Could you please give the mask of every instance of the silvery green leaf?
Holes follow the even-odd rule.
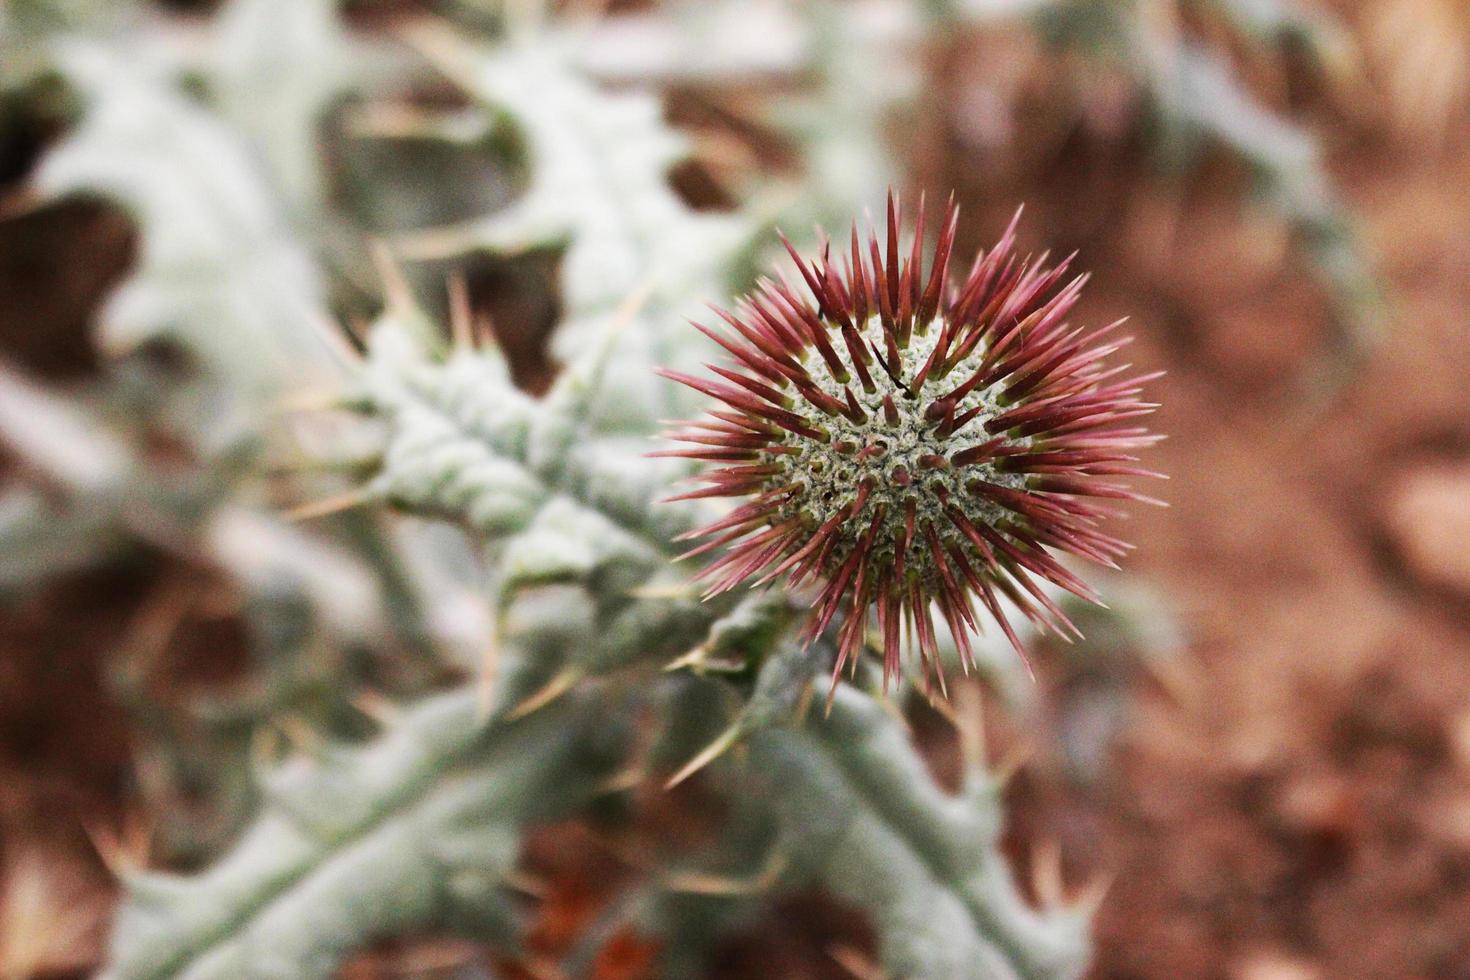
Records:
[[[99,418],[83,409],[76,400],[47,390],[0,361],[0,445],[6,446],[26,467],[57,487],[76,494],[118,489],[132,467],[132,456],[123,440],[105,430]]]
[[[521,197],[505,210],[455,226],[428,231],[405,241],[407,253],[424,257],[472,251],[513,254],[533,249],[563,247],[562,278],[567,308],[575,314],[613,308],[646,282],[658,293],[683,288],[690,280],[717,281],[731,244],[738,240],[738,226],[728,219],[691,213],[667,185],[667,171],[688,153],[685,141],[662,123],[660,102],[650,93],[603,93],[571,67],[566,42],[548,38],[505,44],[483,51],[441,37],[439,58],[459,85],[486,107],[505,114],[522,147],[531,182]]]
[[[374,578],[358,557],[339,544],[300,525],[291,524],[272,513],[228,503],[212,514],[201,531],[203,552],[231,574],[248,593],[285,592],[302,597],[325,618],[323,623],[338,642],[364,642],[381,636],[387,627]]]
[[[874,700],[846,685],[838,688],[829,717],[811,717],[802,728],[765,728],[750,737],[749,787],[736,792],[765,793],[781,824],[780,852],[791,863],[793,883],[818,880],[840,898],[869,911],[879,932],[882,965],[890,976],[978,978],[1059,978],[1080,976],[1088,954],[1088,914],[1083,908],[1033,909],[1022,896],[998,847],[1002,813],[998,795],[983,785],[951,797],[935,785],[900,724]]]
[[[599,79],[621,82],[737,83],[769,76],[788,76],[808,67],[808,29],[792,5],[778,0],[686,0],[668,3],[655,12],[605,17],[578,39],[573,56],[578,66]]]
[[[542,249],[559,253],[563,316],[551,348],[562,362],[573,362],[611,328],[623,333],[598,396],[597,425],[605,430],[644,431],[655,418],[676,414],[691,401],[673,386],[652,381],[653,366],[686,366],[710,347],[686,322],[724,294],[735,261],[747,244],[750,224],[734,216],[693,213],[668,185],[668,171],[689,152],[686,140],[663,123],[660,101],[649,92],[603,92],[573,66],[575,38],[548,35],[481,50],[441,36],[428,43],[441,67],[486,109],[499,113],[516,142],[530,178],[524,192],[505,208],[479,218],[406,236],[399,243],[405,255],[425,259],[477,253],[503,257]]]
[[[265,779],[266,808],[232,851],[206,871],[186,879],[148,874],[128,882],[124,905],[116,923],[109,966],[103,975],[118,980],[154,978],[330,977],[344,957],[372,938],[431,928],[445,928],[512,945],[518,924],[504,882],[517,860],[522,826],[532,821],[553,819],[581,807],[605,776],[610,756],[588,733],[609,729],[582,700],[570,697],[518,721],[484,727],[472,690],[431,699],[409,710],[377,741],[361,748],[334,748],[313,759],[292,759]]]
[[[138,225],[140,238],[138,265],[102,311],[101,343],[110,353],[123,355],[154,339],[175,342],[245,399],[259,399],[294,383],[321,382],[337,372],[321,334],[324,305],[323,285],[309,255],[290,235],[288,224],[239,135],[174,89],[167,73],[150,69],[141,51],[71,41],[57,48],[58,68],[86,105],[81,121],[42,161],[35,176],[35,189],[49,199],[77,195],[104,197],[124,207]]]
[[[671,537],[694,527],[699,513],[694,508],[655,504],[667,492],[669,468],[642,458],[648,444],[590,439],[584,433],[595,428],[597,407],[585,398],[533,400],[511,386],[503,359],[494,351],[456,351],[440,362],[424,353],[419,343],[391,318],[378,325],[359,382],[369,415],[381,425],[383,464],[372,485],[374,492],[412,510],[468,523],[485,535],[497,537],[527,528],[540,507],[559,493],[596,512],[666,555],[675,549]],[[578,372],[569,372],[567,384],[577,384]],[[564,451],[548,451],[548,445],[562,446]]]
[[[319,128],[329,104],[348,91],[356,73],[349,42],[338,20],[339,0],[230,0],[218,14],[206,67],[211,96],[222,116],[251,138],[260,151],[275,186],[298,214],[316,213],[325,204]]]

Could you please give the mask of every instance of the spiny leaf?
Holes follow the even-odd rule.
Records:
[[[660,103],[649,94],[601,92],[569,66],[566,42],[548,38],[507,44],[481,52],[445,34],[422,35],[421,43],[468,94],[506,116],[523,145],[531,182],[520,199],[504,210],[460,225],[426,231],[403,242],[408,254],[425,257],[476,251],[505,254],[564,246],[562,280],[567,307],[575,316],[614,307],[649,274],[657,274],[660,288],[683,288],[690,280],[715,281],[729,253],[721,245],[739,232],[735,221],[690,213],[667,184],[667,171],[688,152],[684,140],[662,124]]]
[[[655,504],[666,493],[672,468],[641,457],[648,444],[583,439],[559,453],[532,452],[553,431],[560,444],[566,435],[596,428],[596,409],[583,399],[548,398],[538,403],[514,389],[498,352],[457,351],[440,363],[425,355],[415,340],[391,321],[383,321],[376,330],[361,384],[370,415],[385,423],[382,470],[373,482],[381,495],[418,512],[463,521],[484,534],[497,538],[529,527],[538,509],[558,492],[595,511],[664,555],[676,551],[671,539],[695,526],[693,509]],[[567,377],[572,384],[579,375],[573,370]]]
[[[166,69],[143,55],[91,43],[73,42],[57,49],[58,69],[86,106],[76,128],[43,159],[35,178],[36,191],[49,198],[77,195],[101,196],[122,205],[136,221],[142,238],[136,270],[109,302],[103,314],[102,343],[112,353],[122,355],[153,339],[178,343],[244,399],[260,399],[290,383],[332,377],[335,367],[322,338],[324,291],[314,264],[288,231],[283,217],[237,134],[172,88]]]
[[[132,461],[126,445],[99,424],[101,420],[83,409],[77,402],[41,387],[4,362],[0,362],[0,441],[30,469],[56,488],[77,494],[117,488],[127,477]]]
[[[537,250],[559,253],[563,319],[553,336],[552,353],[565,362],[573,361],[614,324],[631,319],[610,356],[606,383],[599,391],[596,425],[601,431],[646,433],[653,420],[676,414],[691,401],[666,385],[647,383],[654,365],[691,367],[710,347],[686,322],[724,294],[735,260],[750,240],[751,223],[733,216],[695,213],[668,186],[669,170],[687,154],[688,142],[662,122],[659,100],[646,92],[602,92],[571,65],[576,46],[570,37],[543,36],[480,50],[438,33],[423,35],[419,43],[470,96],[505,120],[529,172],[529,183],[521,196],[503,210],[454,225],[424,230],[399,240],[404,255],[424,259],[479,254],[504,257]],[[643,297],[632,315],[621,309],[635,294]]]
[[[521,830],[530,821],[555,819],[579,808],[606,774],[608,746],[587,738],[597,712],[573,697],[517,722],[481,728],[472,691],[461,691],[420,704],[378,742],[361,749],[339,749],[314,762],[297,759],[267,779],[267,809],[234,849],[202,875],[185,879],[150,876],[129,883],[128,898],[117,921],[108,976],[120,980],[172,977],[327,977],[349,952],[371,938],[434,925],[510,942],[516,925],[503,885],[518,856]]]
[[[339,0],[231,0],[217,16],[213,41],[207,64],[211,93],[221,115],[251,137],[262,150],[276,188],[301,216],[321,211],[325,195],[319,125],[331,101],[348,91],[356,71],[349,42],[337,19]]]
[[[791,636],[773,639],[763,637],[757,647],[771,650],[760,668],[750,695],[731,724],[712,742],[667,781],[667,787],[675,786],[754,733],[770,726],[790,722],[810,700],[817,675],[832,658],[832,651],[824,645],[803,645]],[[728,643],[731,635],[750,631],[753,617],[739,617],[738,611],[712,629],[709,645],[718,656],[720,647]],[[787,625],[788,615],[771,615],[769,598],[762,596],[747,601],[746,608],[766,621],[759,626],[759,633],[768,633]]]
[[[983,779],[950,797],[935,785],[898,722],[876,702],[848,685],[838,689],[829,717],[811,717],[803,728],[766,728],[750,737],[749,787],[735,792],[763,792],[781,821],[780,848],[796,870],[792,884],[801,883],[803,872],[872,915],[879,933],[883,966],[892,977],[1078,977],[1087,959],[1087,913],[1081,909],[1032,909],[1022,897],[997,846],[1001,820],[1000,800]]]

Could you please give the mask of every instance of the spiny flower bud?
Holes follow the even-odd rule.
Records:
[[[1025,654],[998,598],[1003,596],[1040,627],[1076,630],[1035,579],[1044,579],[1094,602],[1098,596],[1047,550],[1070,552],[1110,566],[1131,547],[1097,529],[1111,499],[1147,500],[1115,479],[1159,475],[1138,467],[1131,451],[1157,441],[1140,428],[1119,424],[1154,410],[1139,398],[1144,377],[1122,378],[1128,366],[1106,367],[1103,360],[1128,340],[1104,340],[1121,322],[1088,332],[1066,322],[1087,276],[1064,282],[1070,259],[1053,266],[1015,256],[1015,220],[992,250],[978,255],[961,285],[948,279],[959,209],[950,200],[929,273],[923,272],[923,200],[911,249],[900,257],[900,210],[889,195],[886,250],[874,232],[862,243],[855,226],[839,271],[829,245],[809,264],[786,242],[811,298],[786,281],[763,280],[733,313],[717,310],[728,331],[694,325],[732,355],[730,366],[709,365],[710,378],[660,372],[725,404],[668,435],[692,446],[660,453],[721,464],[700,476],[703,488],[671,498],[749,497],[728,515],[691,535],[710,538],[688,555],[729,548],[701,572],[711,594],[787,576],[791,587],[821,583],[806,638],[816,638],[842,611],[835,678],[858,654],[875,610],[886,682],[899,671],[900,635],[914,638],[928,677],[941,676],[932,609],[938,607],[967,669],[973,664],[970,631],[980,631],[979,600],[1024,658]]]

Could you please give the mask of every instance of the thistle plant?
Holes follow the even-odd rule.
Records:
[[[1127,365],[1107,368],[1104,360],[1128,340],[1104,341],[1123,321],[1089,331],[1067,322],[1087,276],[1067,279],[1070,261],[1020,260],[1015,252],[1015,220],[993,248],[978,255],[958,287],[948,281],[959,210],[949,202],[933,260],[925,273],[922,200],[911,248],[901,257],[901,209],[889,195],[886,251],[874,232],[862,243],[855,224],[840,272],[827,245],[818,261],[807,262],[787,243],[810,295],[802,297],[789,281],[763,280],[735,313],[719,311],[728,331],[698,328],[732,355],[733,366],[708,365],[712,378],[663,369],[661,373],[725,404],[671,435],[690,446],[661,453],[721,464],[699,477],[705,486],[672,498],[749,497],[747,502],[692,535],[709,539],[686,555],[730,547],[701,572],[714,596],[749,580],[761,585],[785,575],[792,587],[821,582],[806,641],[819,637],[842,611],[834,685],[845,663],[855,667],[874,610],[881,639],[885,685],[900,671],[900,633],[914,634],[927,677],[943,680],[932,608],[937,607],[967,671],[974,666],[969,634],[980,629],[975,600],[988,611],[1023,658],[1026,654],[998,598],[1004,596],[1037,625],[1060,632],[1077,630],[1036,579],[1046,580],[1092,602],[1096,592],[1047,552],[1051,547],[1112,567],[1130,546],[1098,529],[1108,499],[1152,501],[1113,478],[1158,477],[1129,453],[1157,441],[1142,428],[1120,424],[1153,411],[1139,396],[1152,376],[1126,378]]]
[[[695,774],[729,809],[719,839],[695,854],[639,849],[636,880],[586,933],[586,947],[626,926],[661,946],[657,976],[700,976],[712,943],[780,894],[820,887],[870,917],[882,970],[894,977],[1074,977],[1085,968],[1095,891],[1019,887],[1000,846],[1003,778],[976,749],[954,788],[937,783],[896,709],[907,695],[898,637],[910,630],[931,679],[956,656],[1004,686],[1024,679],[1003,638],[973,635],[992,616],[1018,651],[1043,627],[1069,629],[1067,590],[1097,598],[1053,551],[1113,564],[1126,547],[1099,529],[1108,500],[1138,496],[1113,479],[1144,474],[1130,454],[1153,438],[1125,421],[1150,410],[1125,370],[1102,362],[1122,342],[1066,325],[1082,284],[1066,268],[1018,256],[1014,226],[962,276],[950,277],[958,213],[946,211],[931,264],[922,226],[901,241],[902,215],[843,257],[798,262],[801,282],[764,282],[722,329],[690,330],[685,314],[743,288],[774,211],[743,195],[730,215],[694,211],[670,189],[666,174],[691,151],[649,91],[603,91],[579,68],[589,47],[554,27],[493,38],[441,25],[405,34],[466,99],[453,113],[363,114],[472,160],[489,188],[525,183],[512,203],[391,234],[382,312],[346,345],[327,323],[365,286],[336,261],[363,249],[365,232],[334,211],[319,126],[340,94],[397,104],[410,78],[377,78],[328,0],[234,0],[208,50],[187,48],[146,71],[133,35],[57,46],[56,68],[87,110],[36,172],[38,192],[106,194],[136,218],[144,248],[136,270],[103,318],[104,347],[121,359],[168,341],[199,363],[203,401],[176,385],[159,393],[199,429],[194,445],[205,474],[232,464],[170,547],[215,553],[240,592],[278,600],[259,619],[265,694],[205,706],[236,736],[207,760],[233,834],[185,851],[162,834],[148,868],[125,869],[106,977],[326,977],[375,940],[446,931],[516,956],[525,922],[523,839],[529,826],[579,820],[633,838],[632,798]],[[451,324],[436,324],[411,286],[498,268],[528,254],[555,256],[560,319],[548,341],[562,369],[542,398],[516,388],[510,363],[456,302]],[[161,478],[122,451],[99,493],[76,481],[80,533],[111,541]],[[683,494],[690,461],[643,457],[660,418],[696,415],[713,395],[727,404],[679,429],[684,455],[719,465]],[[356,176],[383,200],[406,198],[401,161]],[[886,162],[876,117],[841,141]],[[704,557],[707,602],[673,558],[691,546]],[[861,171],[864,188],[902,179],[894,162]],[[828,711],[807,711],[809,691],[833,670]],[[831,183],[824,209],[851,214],[857,197]],[[275,509],[305,501],[316,522],[287,526]],[[252,449],[236,463],[220,430],[243,431]],[[799,634],[797,600],[817,584],[815,611]],[[869,645],[881,650],[892,702],[881,696]],[[15,420],[40,414],[3,383]],[[288,392],[295,446],[272,408]],[[139,780],[159,781],[160,763],[142,757]],[[649,383],[660,367],[694,388]],[[285,45],[276,36],[285,16],[302,17]],[[696,372],[723,348],[735,362]],[[715,516],[718,497],[750,498]],[[457,598],[475,614],[453,621]]]

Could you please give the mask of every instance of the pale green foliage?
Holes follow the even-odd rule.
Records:
[[[128,882],[129,901],[119,917],[108,977],[176,977],[329,977],[344,956],[374,937],[435,925],[513,944],[514,920],[505,880],[514,867],[524,824],[572,813],[607,774],[618,745],[617,726],[601,716],[606,704],[572,697],[514,725],[487,725],[479,716],[472,692],[462,692],[427,701],[404,715],[386,736],[362,749],[325,746],[317,756],[293,759],[263,777],[266,801],[261,816],[232,852],[204,874],[187,882],[146,875]]]
[[[688,280],[714,281],[724,262],[710,228],[727,222],[692,216],[667,185],[665,175],[688,151],[684,141],[660,123],[661,103],[647,94],[610,94],[599,92],[567,66],[567,57],[556,43],[513,42],[487,59],[454,45],[442,55],[457,82],[485,106],[505,114],[523,150],[530,184],[509,208],[475,221],[422,234],[406,244],[406,253],[415,258],[480,250],[496,254],[512,254],[561,246],[564,299],[574,316],[613,307],[651,277],[654,290],[681,289]]]
[[[99,555],[117,549],[128,535],[125,508],[131,482],[138,477],[131,454],[116,434],[107,431],[81,406],[49,392],[6,365],[0,364],[0,442],[25,463],[37,487],[16,483],[0,497],[0,593],[24,586],[49,574],[91,564]]]
[[[961,793],[952,797],[935,787],[902,731],[875,701],[847,687],[840,688],[827,720],[798,729],[771,731],[752,739],[751,771],[766,784],[781,819],[783,845],[797,869],[809,871],[837,895],[871,912],[882,939],[883,964],[889,975],[909,977],[1063,977],[1078,973],[1087,951],[1088,910],[1060,908],[1037,912],[1016,897],[1006,864],[996,848],[1001,824],[996,788],[984,773],[973,773]]]
[[[53,492],[49,494],[34,486],[13,485],[0,495],[0,595],[54,573],[88,565],[99,555],[120,545],[124,535],[117,506],[104,506],[104,501],[117,500],[132,467],[125,448],[76,405],[68,403],[0,363],[0,445],[6,445]],[[55,490],[75,501],[71,506],[57,506]]]
[[[103,312],[101,343],[113,355],[124,355],[149,341],[166,339],[183,347],[213,374],[230,378],[232,393],[255,401],[299,384],[332,376],[320,329],[324,315],[323,285],[307,253],[289,232],[285,213],[252,163],[245,144],[233,130],[175,90],[157,62],[96,43],[72,41],[57,51],[57,69],[83,100],[83,116],[67,140],[48,154],[34,180],[38,192],[55,198],[80,194],[107,198],[128,210],[141,232],[137,267]]]
[[[690,402],[669,386],[649,384],[644,364],[686,365],[709,348],[688,326],[685,317],[699,315],[705,303],[725,294],[732,263],[746,246],[751,229],[743,219],[690,212],[667,184],[668,172],[687,154],[687,142],[661,123],[661,103],[648,93],[603,93],[573,68],[567,39],[510,42],[487,58],[447,37],[435,35],[424,41],[441,65],[472,98],[504,119],[530,177],[522,194],[504,210],[477,219],[408,236],[399,243],[402,254],[417,260],[471,254],[506,256],[541,250],[558,252],[563,319],[553,339],[553,353],[567,359],[596,339],[614,321],[627,326],[607,365],[595,424],[602,430],[648,434],[650,420],[668,416]]]
[[[332,536],[289,525],[263,494],[260,460],[283,440],[279,400],[340,382],[322,275],[308,247],[298,239],[261,150],[261,137],[229,125],[181,88],[196,57],[171,34],[145,31],[114,3],[109,14],[52,24],[59,33],[31,43],[37,77],[52,75],[63,85],[72,123],[32,173],[27,204],[47,208],[72,198],[98,198],[121,210],[137,228],[135,265],[98,314],[105,375],[59,398],[6,371],[0,378],[0,440],[22,463],[0,500],[0,591],[21,591],[64,571],[169,553],[233,581],[254,672],[242,689],[159,704],[148,674],[158,651],[125,635],[109,681],[135,718],[141,803],[154,811],[160,852],[186,857],[209,851],[247,814],[256,793],[244,764],[254,725],[289,711],[314,722],[341,718],[349,692],[336,688],[372,668],[363,655],[401,643],[465,663],[484,646],[489,617],[464,609],[469,587],[439,547],[427,573],[424,549],[401,527],[388,538],[371,518],[352,514],[332,524]],[[419,600],[431,590],[440,600],[428,615]],[[156,444],[174,449],[160,461]]]
[[[321,163],[320,128],[325,111],[334,99],[348,91],[358,68],[337,17],[338,0],[231,0],[217,17],[212,48],[205,64],[211,94],[222,115],[252,138],[262,151],[272,178],[297,219],[321,214],[326,193]]]
[[[275,399],[296,387],[331,383],[339,369],[325,341],[325,286],[309,254],[287,227],[285,210],[261,175],[242,136],[177,90],[178,63],[159,46],[132,35],[106,41],[67,33],[34,50],[67,87],[79,113],[73,128],[44,157],[31,181],[32,192],[42,205],[76,197],[102,199],[122,209],[137,227],[137,262],[100,313],[98,342],[119,372],[93,392],[88,411],[50,399],[33,411],[10,414],[0,435],[63,502],[38,509],[29,488],[19,488],[0,525],[0,541],[13,566],[31,575],[94,563],[139,540],[171,550],[183,550],[214,499],[238,478],[262,438],[262,415]],[[200,454],[197,464],[162,472],[137,449],[145,429],[179,439]],[[183,376],[168,375],[138,354],[151,344],[184,352],[190,368]],[[97,476],[82,483],[50,466],[44,453],[88,456]],[[99,416],[137,411],[138,433]],[[42,433],[62,420],[86,441]],[[20,398],[22,383],[6,377],[6,390]],[[108,452],[85,447],[110,438]]]

